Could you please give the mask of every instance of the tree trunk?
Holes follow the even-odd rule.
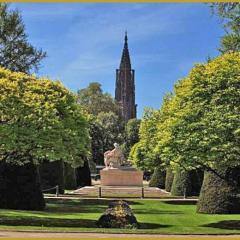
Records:
[[[0,162],[0,208],[12,209],[23,210],[43,210],[45,207],[45,203],[41,189],[38,172],[36,166],[31,163],[20,166],[4,162]]]
[[[204,172],[204,179],[200,194],[199,201],[197,207],[197,212],[201,213],[222,214],[236,213],[240,213],[240,198],[236,195],[240,193],[239,192],[240,183],[239,185],[240,175],[240,167],[236,167],[231,169],[229,168],[218,170],[216,174],[212,172]]]

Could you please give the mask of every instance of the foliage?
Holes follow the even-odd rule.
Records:
[[[62,161],[60,160],[52,162],[50,162],[46,160],[41,163],[38,169],[39,169],[39,172],[41,184],[42,189],[44,193],[51,193],[55,194],[56,193],[56,189],[53,187],[56,187],[58,184],[59,192],[60,194],[64,194],[65,185],[64,182],[64,166]]]
[[[36,167],[31,163],[25,164],[24,166],[20,166],[6,163],[0,160],[0,208],[9,209],[34,210],[42,210],[45,208],[45,204],[42,192]]]
[[[143,169],[144,170],[153,170],[156,165],[156,161],[157,162],[159,163],[159,159],[158,157],[153,150],[156,143],[156,138],[157,124],[159,117],[159,112],[150,108],[145,108],[144,115],[141,121],[139,132],[140,141],[133,146],[130,152],[129,157],[132,162],[139,168]]]
[[[203,173],[200,169],[196,169],[187,171],[177,167],[175,170],[175,172],[171,188],[171,194],[177,196],[197,196],[199,195],[202,184],[203,178]]]
[[[80,156],[87,156],[89,141],[86,119],[79,106],[76,102],[75,96],[65,88],[64,88],[60,82],[54,82],[47,79],[37,79],[33,76],[31,76],[21,73],[12,72],[8,70],[0,69],[0,160],[19,165],[23,165],[32,162],[36,164],[46,159],[53,161],[60,159],[71,164],[73,166],[80,166],[84,163]]]
[[[64,188],[68,190],[72,190],[77,188],[76,177],[76,169],[71,167],[72,166],[67,163],[65,163],[64,166]]]
[[[123,134],[122,134],[124,127],[123,128],[123,123],[119,117],[118,115],[117,115],[113,112],[102,112],[95,116],[91,115],[89,119],[90,133],[91,139],[92,159],[95,163],[99,164],[103,164],[103,156],[104,152],[110,149],[113,149],[113,144],[116,142],[120,144],[123,142]]]
[[[84,109],[89,115],[88,122],[89,120],[89,132],[91,139],[91,160],[97,164],[103,164],[103,156],[104,152],[108,150],[113,148],[113,143],[117,141],[120,145],[123,141],[123,123],[122,119],[118,115],[119,110],[119,106],[111,96],[109,93],[103,93],[100,83],[93,82],[86,88],[78,91],[78,102]]]
[[[154,171],[153,175],[152,175],[149,183],[149,187],[157,187],[163,189],[165,188],[165,182],[166,176],[166,172],[164,168],[160,166],[159,168],[159,166],[155,168]]]
[[[84,162],[84,165],[81,167],[76,168],[76,183],[78,187],[90,186],[92,185],[91,180],[91,176],[90,169],[88,163],[88,162],[86,159]]]
[[[125,156],[128,157],[131,149],[135,143],[136,144],[139,140],[139,129],[141,120],[135,119],[130,119],[127,123],[124,130],[124,141],[123,148]]]
[[[240,4],[236,2],[226,3],[228,2],[224,3],[212,3],[211,6],[213,13],[217,14],[222,19],[224,23],[224,27],[226,31],[226,35],[223,36],[221,40],[220,52],[223,53],[231,51],[240,51]]]
[[[33,69],[38,70],[41,60],[46,57],[46,53],[33,47],[27,40],[27,36],[25,32],[25,27],[19,12],[15,10],[9,10],[8,5],[4,3],[0,3],[0,66],[7,68],[13,71],[18,71],[28,73]]]
[[[107,113],[102,112],[98,114],[97,119],[97,123],[101,126],[102,134],[103,152],[113,148],[113,144],[116,142],[120,144],[121,144],[123,140],[122,141],[123,135],[122,137],[123,128],[123,124],[118,116],[112,112],[109,112]]]
[[[231,169],[224,169],[218,170],[218,175],[214,173],[210,172],[205,172],[204,180],[197,208],[198,213],[202,213],[221,214],[240,213],[240,199],[237,193],[239,194],[239,188],[240,184],[239,180],[240,176],[240,167],[235,168]]]
[[[78,102],[88,113],[93,115],[96,116],[100,113],[103,112],[107,113],[108,112],[113,112],[117,115],[119,111],[119,107],[118,105],[109,93],[103,93],[103,91],[100,84],[96,82],[91,82],[88,87],[80,90],[78,92]]]
[[[121,201],[116,201],[110,202],[108,207],[102,215],[101,215],[96,224],[99,228],[112,228],[131,229],[135,229],[139,227],[139,223],[138,223],[136,218],[133,213],[132,209],[130,207],[127,202],[120,200]]]
[[[189,169],[201,167],[213,170],[221,166],[235,166],[239,164],[240,144],[239,146],[240,136],[239,124],[240,102],[240,93],[239,89],[240,83],[240,53],[230,53],[219,57],[206,64],[196,65],[187,78],[177,83],[174,95],[170,101],[168,109],[170,117],[165,122],[161,123],[159,127],[162,131],[159,132],[159,138],[157,147],[157,151],[160,155],[162,160],[173,165],[180,165]]]
[[[174,174],[171,168],[169,167],[166,168],[166,173],[165,186],[165,190],[168,192],[172,191],[171,190],[172,185],[174,177]]]
[[[191,184],[190,175],[188,171],[185,171],[181,169],[177,168],[176,172],[175,172],[173,181],[171,189],[171,194],[174,196],[187,196],[191,195]]]

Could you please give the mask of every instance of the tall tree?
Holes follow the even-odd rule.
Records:
[[[38,70],[41,61],[47,54],[40,49],[37,49],[31,45],[28,41],[27,36],[25,32],[25,27],[22,18],[20,14],[17,10],[9,10],[8,5],[4,3],[0,3],[0,66],[9,69],[13,71],[18,71],[28,73],[34,70]]]
[[[128,157],[131,149],[135,143],[136,144],[139,140],[139,131],[141,120],[137,119],[130,119],[127,123],[124,130],[124,141],[123,148],[125,156]]]
[[[84,162],[81,156],[87,156],[89,153],[89,138],[86,118],[76,101],[76,97],[59,82],[54,82],[47,79],[37,79],[33,76],[22,73],[17,73],[6,70],[0,68],[0,174],[0,207],[4,208],[27,209],[42,209],[44,206],[40,187],[36,173],[36,166],[46,159],[49,161],[61,160],[70,164],[74,167],[83,166]],[[22,183],[22,185],[16,184],[16,181]]]
[[[175,88],[175,92],[171,102],[173,106],[171,116],[161,128],[165,127],[165,134],[160,131],[158,142],[158,150],[162,160],[168,162],[179,165],[184,169],[192,169],[200,167],[204,168],[206,172],[200,195],[200,199],[198,205],[198,211],[208,213],[240,213],[240,203],[237,195],[239,192],[239,186],[240,168],[239,164],[240,146],[239,138],[240,90],[240,54],[237,52],[225,54],[213,60],[206,64],[200,64],[196,65],[187,78],[179,82]]]
[[[118,114],[119,112],[119,105],[115,101],[110,94],[104,93],[102,89],[100,84],[96,82],[91,82],[87,88],[82,89],[78,91],[78,102],[85,110],[90,115],[89,120],[90,133],[91,141],[91,149],[92,155],[91,160],[97,164],[103,164],[103,153],[113,147],[113,143],[116,142],[122,143],[123,127],[123,123],[121,119]]]
[[[231,51],[240,51],[240,4],[236,2],[232,2],[227,3],[214,3],[210,5],[212,9],[213,13],[217,14],[221,19],[223,22],[226,33],[227,34],[223,36],[221,40],[221,44],[219,49],[221,53],[223,53]]]
[[[141,121],[141,122],[139,130],[139,138],[140,138],[139,142],[134,145],[131,149],[129,156],[130,160],[139,168],[145,170],[153,170],[156,165],[156,162],[159,163],[158,158],[158,156],[154,153],[153,149],[156,143],[155,142],[157,130],[157,124],[159,117],[159,111],[155,110],[151,108],[145,108],[144,111],[144,115]]]

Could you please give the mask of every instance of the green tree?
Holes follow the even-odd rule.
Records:
[[[123,140],[123,123],[119,117],[119,116],[112,112],[102,112],[98,114],[96,121],[99,125],[101,129],[101,134],[102,144],[103,153],[108,150],[113,148],[113,144],[116,142],[120,144],[122,144]]]
[[[95,82],[90,83],[88,87],[78,91],[78,102],[85,110],[89,115],[89,125],[91,141],[91,161],[97,164],[104,164],[103,156],[104,152],[108,150],[113,148],[113,143],[117,141],[120,145],[123,141],[123,135],[124,127],[122,119],[118,116],[119,110],[119,106],[115,101],[110,94],[104,93],[99,83]]]
[[[240,4],[236,2],[231,2],[233,3],[213,3],[210,5],[214,14],[216,14],[222,19],[226,33],[221,39],[220,52],[223,53],[231,51],[240,51]]]
[[[37,49],[31,45],[28,41],[27,36],[25,32],[25,27],[21,16],[19,12],[15,10],[9,10],[8,5],[4,3],[0,3],[0,66],[9,69],[13,71],[18,71],[28,73],[32,70],[38,70],[41,61],[47,54],[40,49]]]
[[[122,147],[123,147],[124,153],[126,157],[127,158],[128,158],[130,151],[134,144],[136,144],[139,140],[139,132],[140,124],[141,120],[137,119],[130,119],[127,123],[124,130],[124,143]]]
[[[10,182],[12,178],[16,179],[30,175],[36,178],[28,183],[31,187],[37,182],[37,177],[32,173],[38,164],[47,159],[49,161],[61,160],[70,164],[74,167],[82,166],[84,162],[81,157],[89,155],[89,138],[86,118],[76,101],[76,97],[58,82],[54,82],[47,79],[37,79],[33,76],[0,69],[0,162],[9,172],[9,176],[4,173],[4,177],[1,176],[0,191],[6,190],[9,193],[1,192],[1,199],[0,203],[1,207],[18,208],[27,209],[31,203],[35,198],[30,199],[22,205],[20,200],[18,204],[14,203],[15,199],[26,199],[26,190],[24,186],[19,187],[14,181]],[[42,195],[39,187],[36,189],[38,196]],[[15,174],[11,174],[11,169],[15,169]],[[36,205],[35,209],[43,208]],[[26,171],[23,171],[24,167]]]
[[[145,170],[149,170],[153,171],[155,166],[156,166],[156,162],[160,162],[158,158],[158,157],[153,150],[156,143],[155,141],[156,139],[157,124],[159,117],[159,111],[154,110],[150,108],[145,108],[143,118],[142,118],[139,130],[139,138],[140,138],[139,142],[134,145],[131,150],[129,156],[130,160],[139,168]]]
[[[100,84],[96,82],[91,82],[88,87],[80,90],[78,92],[78,101],[81,106],[90,114],[97,116],[99,113],[104,112],[113,112],[117,114],[118,114],[119,110],[119,106],[118,105],[109,93],[103,93],[103,91]]]
[[[170,102],[173,106],[172,117],[162,124],[165,129],[166,134],[159,133],[158,145],[157,149],[162,160],[189,170],[200,167],[212,173],[211,177],[220,178],[226,182],[227,189],[218,188],[218,193],[215,197],[220,199],[223,204],[221,210],[216,210],[216,213],[220,213],[233,212],[232,209],[236,212],[240,212],[240,208],[232,205],[235,201],[238,187],[236,172],[234,172],[235,176],[229,176],[233,169],[239,166],[240,142],[239,118],[240,110],[240,93],[239,89],[240,79],[240,54],[237,52],[223,55],[206,64],[200,64],[196,65],[187,78],[184,79],[176,84],[174,95]],[[211,194],[206,191],[207,187],[203,186],[204,192],[201,191],[199,205],[211,206],[210,201],[218,201],[212,197],[208,198],[202,195]],[[209,208],[205,209],[200,207],[201,212],[215,212]],[[204,180],[204,184],[218,182]],[[203,203],[207,198],[209,203]]]

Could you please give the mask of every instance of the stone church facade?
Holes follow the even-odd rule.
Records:
[[[137,105],[135,103],[135,71],[131,68],[130,53],[129,55],[128,44],[128,40],[127,33],[125,33],[125,40],[119,69],[116,69],[116,75],[115,96],[115,100],[120,104],[121,108],[121,114],[124,120],[127,121],[132,118],[136,118],[137,112],[136,114],[136,109]]]

